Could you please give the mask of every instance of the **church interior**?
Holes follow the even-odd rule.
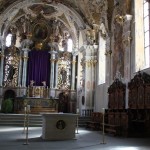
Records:
[[[79,116],[78,125],[95,135],[100,131],[103,136],[109,134],[124,138],[142,138],[146,140],[150,138],[150,0],[56,0],[0,0],[0,129],[0,133],[3,129],[3,126],[9,126],[8,122],[4,123],[5,117],[9,118],[12,123],[12,116],[18,116],[33,115],[32,118],[41,114],[76,114]],[[63,120],[59,120],[63,125],[63,130],[67,124]],[[113,141],[115,137],[106,137]],[[134,148],[130,150],[140,150],[140,148]],[[109,150],[113,148],[104,147]]]

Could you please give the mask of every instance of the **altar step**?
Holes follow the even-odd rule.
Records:
[[[23,128],[24,124],[24,114],[8,114],[0,113],[0,126],[22,126]],[[42,125],[42,116],[37,114],[30,114],[29,117],[29,126],[32,127],[41,127]],[[86,126],[86,122],[90,120],[92,118],[88,117],[79,117],[78,122],[79,127],[84,127]]]
[[[24,114],[2,114],[4,113],[0,114],[0,126],[6,126],[4,125],[11,126],[24,126]],[[29,115],[29,126],[38,127],[42,126],[42,119],[41,115],[37,115],[31,114],[33,115]]]

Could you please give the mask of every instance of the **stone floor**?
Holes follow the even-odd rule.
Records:
[[[46,141],[42,140],[41,136],[42,132],[42,128],[40,127],[30,127],[29,129],[28,140],[26,140],[26,135],[27,134],[23,133],[23,128],[19,127],[14,127],[0,126],[0,150],[150,150],[150,138],[131,138],[115,137],[111,135],[106,135],[105,138],[104,142],[106,142],[106,144],[101,144],[103,140],[102,132],[98,131],[90,131],[83,128],[79,128],[78,133],[77,135],[76,133],[76,139],[63,141]]]

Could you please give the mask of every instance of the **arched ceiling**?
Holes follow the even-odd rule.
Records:
[[[40,13],[46,20],[54,18],[57,20],[61,21],[66,27],[74,39],[75,43],[77,43],[78,35],[78,31],[81,30],[92,29],[94,24],[99,25],[100,25],[100,20],[102,13],[103,8],[104,10],[104,6],[106,9],[106,0],[6,0],[0,0],[0,18],[1,36],[3,33],[2,34],[2,29],[5,25],[5,29],[11,25],[17,21],[17,20],[26,15],[29,15],[32,19],[36,18]]]
[[[102,8],[104,5],[104,1],[107,1],[105,0],[6,0],[0,0],[0,12],[1,14],[6,11],[5,10],[9,9],[13,6],[16,6],[13,11],[15,11],[15,9],[19,9],[18,5],[16,4],[21,3],[22,3],[21,6],[23,6],[24,10],[27,6],[28,7],[36,14],[42,11],[43,11],[45,15],[52,15],[53,12],[57,13],[51,7],[46,6],[48,7],[41,6],[41,4],[54,6],[58,13],[59,12],[63,11],[67,13],[66,7],[72,10],[76,11],[82,18],[87,24],[92,25],[92,23],[94,23],[98,24]],[[65,7],[61,7],[63,6],[62,5],[67,6]],[[70,15],[72,15],[71,13]]]

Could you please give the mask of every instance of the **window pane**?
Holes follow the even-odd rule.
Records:
[[[68,52],[72,52],[73,45],[72,40],[73,39],[68,39]]]
[[[150,41],[149,36],[149,32],[148,30],[145,34],[145,47],[149,46],[149,39]]]
[[[149,16],[147,16],[144,20],[144,31],[147,32],[145,31],[149,30]]]
[[[149,60],[150,62],[149,55],[150,57],[149,51],[149,47],[145,48],[145,67],[149,67],[149,62],[150,64]]]
[[[8,34],[6,38],[6,45],[7,47],[11,46],[11,44],[12,34]]]
[[[148,2],[144,4],[144,16],[146,16],[150,13],[147,11],[149,11],[149,7]]]

